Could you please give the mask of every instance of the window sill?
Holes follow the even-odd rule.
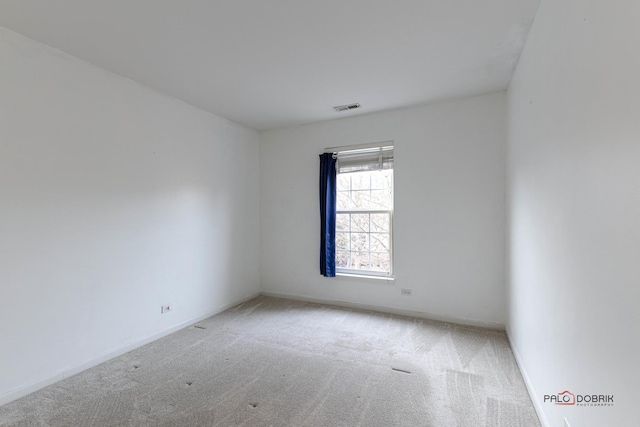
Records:
[[[366,275],[346,273],[336,273],[336,277],[346,278],[353,279],[357,279],[372,280],[378,282],[392,284],[394,283],[395,279],[393,276],[380,276]]]

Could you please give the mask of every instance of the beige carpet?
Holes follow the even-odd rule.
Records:
[[[0,408],[0,426],[382,426],[431,426],[444,427],[467,426],[540,426],[504,333],[412,318],[264,297],[259,297],[176,333],[6,405]]]

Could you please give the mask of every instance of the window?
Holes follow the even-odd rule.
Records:
[[[393,219],[393,146],[338,152],[337,167],[337,179],[335,264],[337,273],[390,277],[393,273],[392,229]]]

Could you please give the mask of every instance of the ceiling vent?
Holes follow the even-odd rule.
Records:
[[[351,104],[338,106],[333,107],[335,111],[339,112],[356,109],[361,107],[359,103],[355,103]]]

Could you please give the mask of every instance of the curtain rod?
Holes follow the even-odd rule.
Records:
[[[373,143],[367,143],[355,145],[335,147],[329,147],[324,149],[324,153],[333,153],[343,151],[360,150],[358,149],[376,148],[390,146],[394,145],[394,140],[388,140],[390,141],[385,141]]]

